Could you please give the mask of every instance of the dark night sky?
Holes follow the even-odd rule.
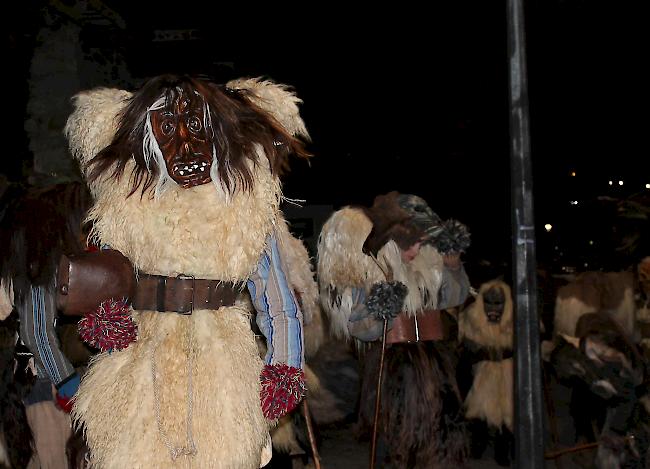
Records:
[[[195,5],[157,3],[155,9],[144,9],[145,2],[104,1],[126,21],[123,48],[132,75],[141,79],[169,71],[206,74],[221,82],[240,76],[265,76],[293,86],[304,101],[301,112],[314,141],[308,147],[315,155],[310,165],[298,160],[285,181],[285,195],[315,204],[370,204],[374,195],[392,190],[421,194],[443,218],[455,217],[469,225],[476,249],[484,254],[492,246],[502,254],[510,250],[510,181],[508,123],[508,81],[506,3],[481,1],[436,2],[419,6],[391,4],[363,9],[315,6],[304,10],[272,9],[252,15],[250,11],[226,11],[213,1],[198,14]],[[640,187],[648,182],[647,151],[641,140],[641,68],[648,55],[636,19],[640,17],[640,3],[593,0],[533,0],[526,2],[531,135],[537,225],[542,225],[567,210],[569,200],[592,197],[611,190],[606,180],[622,178]],[[154,30],[195,29],[194,41],[152,41]]]
[[[308,147],[315,155],[309,165],[297,160],[285,181],[285,195],[315,204],[370,204],[375,195],[393,190],[421,195],[443,218],[455,217],[473,227],[485,223],[490,199],[499,204],[488,232],[493,239],[498,232],[503,249],[509,249],[509,185],[506,32],[505,5],[493,9],[478,1],[467,11],[461,6],[442,9],[374,7],[367,11],[317,11],[282,27],[281,14],[276,15],[264,29],[253,27],[234,35],[231,27],[209,27],[193,17],[150,19],[141,11],[124,12],[125,20],[143,24],[155,21],[161,28],[196,27],[201,38],[192,45],[178,43],[174,71],[195,70],[215,76],[219,82],[235,76],[264,76],[292,85],[303,100],[302,114],[314,142]],[[140,75],[152,75],[169,70],[169,44],[149,43],[147,52],[154,60],[134,59]],[[231,61],[233,69],[217,64]]]

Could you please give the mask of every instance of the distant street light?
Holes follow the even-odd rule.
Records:
[[[619,186],[623,186],[624,184],[623,180],[619,180],[618,182]]]
[[[608,182],[611,187],[613,185],[613,181],[611,180],[608,181]]]
[[[650,184],[645,184],[645,188],[648,189],[650,189]]]
[[[552,229],[552,225],[550,224],[545,224],[544,227],[547,232],[550,232]]]

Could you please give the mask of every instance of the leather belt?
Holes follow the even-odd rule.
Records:
[[[414,316],[407,316],[406,312],[401,312],[394,320],[391,330],[387,332],[386,341],[387,344],[441,340],[445,339],[447,335],[443,323],[440,310],[425,310]]]
[[[132,303],[134,310],[148,310],[162,312],[174,312],[182,314],[191,314],[196,309],[217,309],[223,306],[233,306],[238,292],[232,283],[218,280],[198,279],[191,276],[185,276],[169,277],[139,273],[135,292]]]

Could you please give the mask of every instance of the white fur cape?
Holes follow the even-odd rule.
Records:
[[[123,351],[100,354],[94,358],[75,398],[74,421],[83,426],[94,467],[119,468],[197,467],[226,468],[256,468],[268,462],[270,444],[269,425],[260,411],[259,378],[262,364],[250,325],[249,312],[237,306],[210,310],[195,310],[191,316],[134,310],[133,316],[139,328],[138,340]],[[258,164],[253,167],[255,186],[250,193],[236,193],[227,204],[219,196],[211,183],[185,190],[176,185],[155,198],[135,194],[129,197],[129,177],[133,163],[128,164],[120,180],[104,176],[90,186],[96,202],[89,214],[96,240],[119,250],[129,258],[137,269],[148,273],[172,276],[182,273],[198,277],[235,282],[242,286],[256,266],[268,236],[277,226],[281,194],[279,181],[271,173],[265,157],[258,151]],[[131,94],[111,88],[79,93],[74,99],[75,110],[68,120],[65,130],[72,151],[87,175],[89,159],[110,143],[116,129],[116,117]],[[192,438],[196,446],[196,455],[171,458],[165,439],[173,447],[187,446]],[[294,96],[281,86],[277,85],[276,95],[295,103]],[[188,433],[190,394],[191,398],[191,438]],[[278,122],[287,122],[286,116],[276,115]],[[187,379],[191,356],[191,382]],[[287,109],[278,102],[277,109]]]
[[[349,339],[348,322],[353,304],[353,288],[363,288],[368,292],[374,283],[387,280],[385,272],[392,272],[393,279],[400,281],[408,287],[408,293],[404,303],[404,311],[411,316],[424,309],[436,308],[439,288],[442,280],[443,261],[436,249],[429,245],[422,246],[417,256],[409,264],[402,261],[399,247],[392,239],[380,249],[375,259],[363,253],[362,248],[365,241],[372,228],[372,222],[360,208],[345,207],[333,213],[325,223],[319,236],[317,269],[322,305],[330,320],[332,334],[337,337]]]

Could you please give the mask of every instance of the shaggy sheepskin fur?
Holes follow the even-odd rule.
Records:
[[[476,418],[485,421],[495,428],[499,428],[503,425],[512,432],[513,426],[513,359],[509,358],[499,361],[482,361],[475,365],[473,384],[465,400],[465,416],[469,419]]]
[[[247,314],[232,308],[223,308],[217,311],[196,311],[190,316],[149,312],[133,312],[139,327],[139,340],[122,352],[102,353],[93,360],[76,397],[73,416],[77,422],[83,424],[93,466],[121,468],[128,467],[259,467],[262,448],[267,443],[268,427],[260,409],[259,396],[259,376],[262,366]],[[173,446],[187,446],[188,392],[187,354],[192,354],[192,432],[197,452],[195,457],[180,457],[173,463],[157,425],[152,366],[156,367],[156,376],[161,428]]]
[[[269,426],[262,414],[259,399],[259,378],[262,364],[250,325],[249,311],[236,306],[222,308],[216,311],[196,310],[189,316],[141,311],[132,312],[139,329],[139,340],[123,351],[100,354],[93,360],[76,396],[73,418],[84,429],[94,467],[118,468],[171,467],[256,468],[268,462],[269,453],[259,456],[270,445]],[[87,218],[93,223],[92,237],[97,241],[120,251],[130,259],[136,269],[152,274],[171,276],[182,274],[234,282],[242,287],[256,266],[268,236],[277,226],[281,194],[279,181],[272,175],[265,157],[258,148],[257,164],[251,167],[256,183],[249,193],[236,192],[226,205],[210,184],[184,189],[174,186],[157,197],[135,194],[129,197],[131,168],[128,164],[119,180],[103,175],[90,188],[96,201]],[[111,141],[116,129],[116,117],[130,94],[121,90],[101,89],[76,95],[75,109],[65,128],[72,151],[86,174],[88,161]],[[192,394],[192,414],[191,429],[197,452],[195,456],[180,456],[173,462],[162,435],[174,446],[188,446],[188,395]],[[188,359],[192,356],[191,387],[188,381]],[[159,419],[157,415],[155,390],[159,404]]]
[[[378,252],[376,260],[362,252],[362,248],[365,240],[372,229],[372,223],[360,208],[344,207],[331,215],[324,225],[318,240],[318,256],[317,269],[322,305],[330,320],[332,334],[338,338],[350,339],[348,328],[348,322],[353,304],[352,288],[365,288],[369,291],[372,284],[387,280],[384,272],[392,272],[393,280],[401,282],[407,286],[408,292],[402,309],[410,316],[423,309],[436,309],[437,295],[441,283],[443,264],[440,254],[431,245],[422,245],[416,258],[407,264],[403,263],[398,245],[392,240],[386,243]]]
[[[299,136],[306,140],[309,140],[309,134],[303,120],[300,117],[298,106],[303,101],[293,93],[291,87],[258,78],[241,78],[230,81],[226,84],[227,88],[235,90],[247,90],[253,93],[253,102],[259,107],[273,116],[290,134]]]

